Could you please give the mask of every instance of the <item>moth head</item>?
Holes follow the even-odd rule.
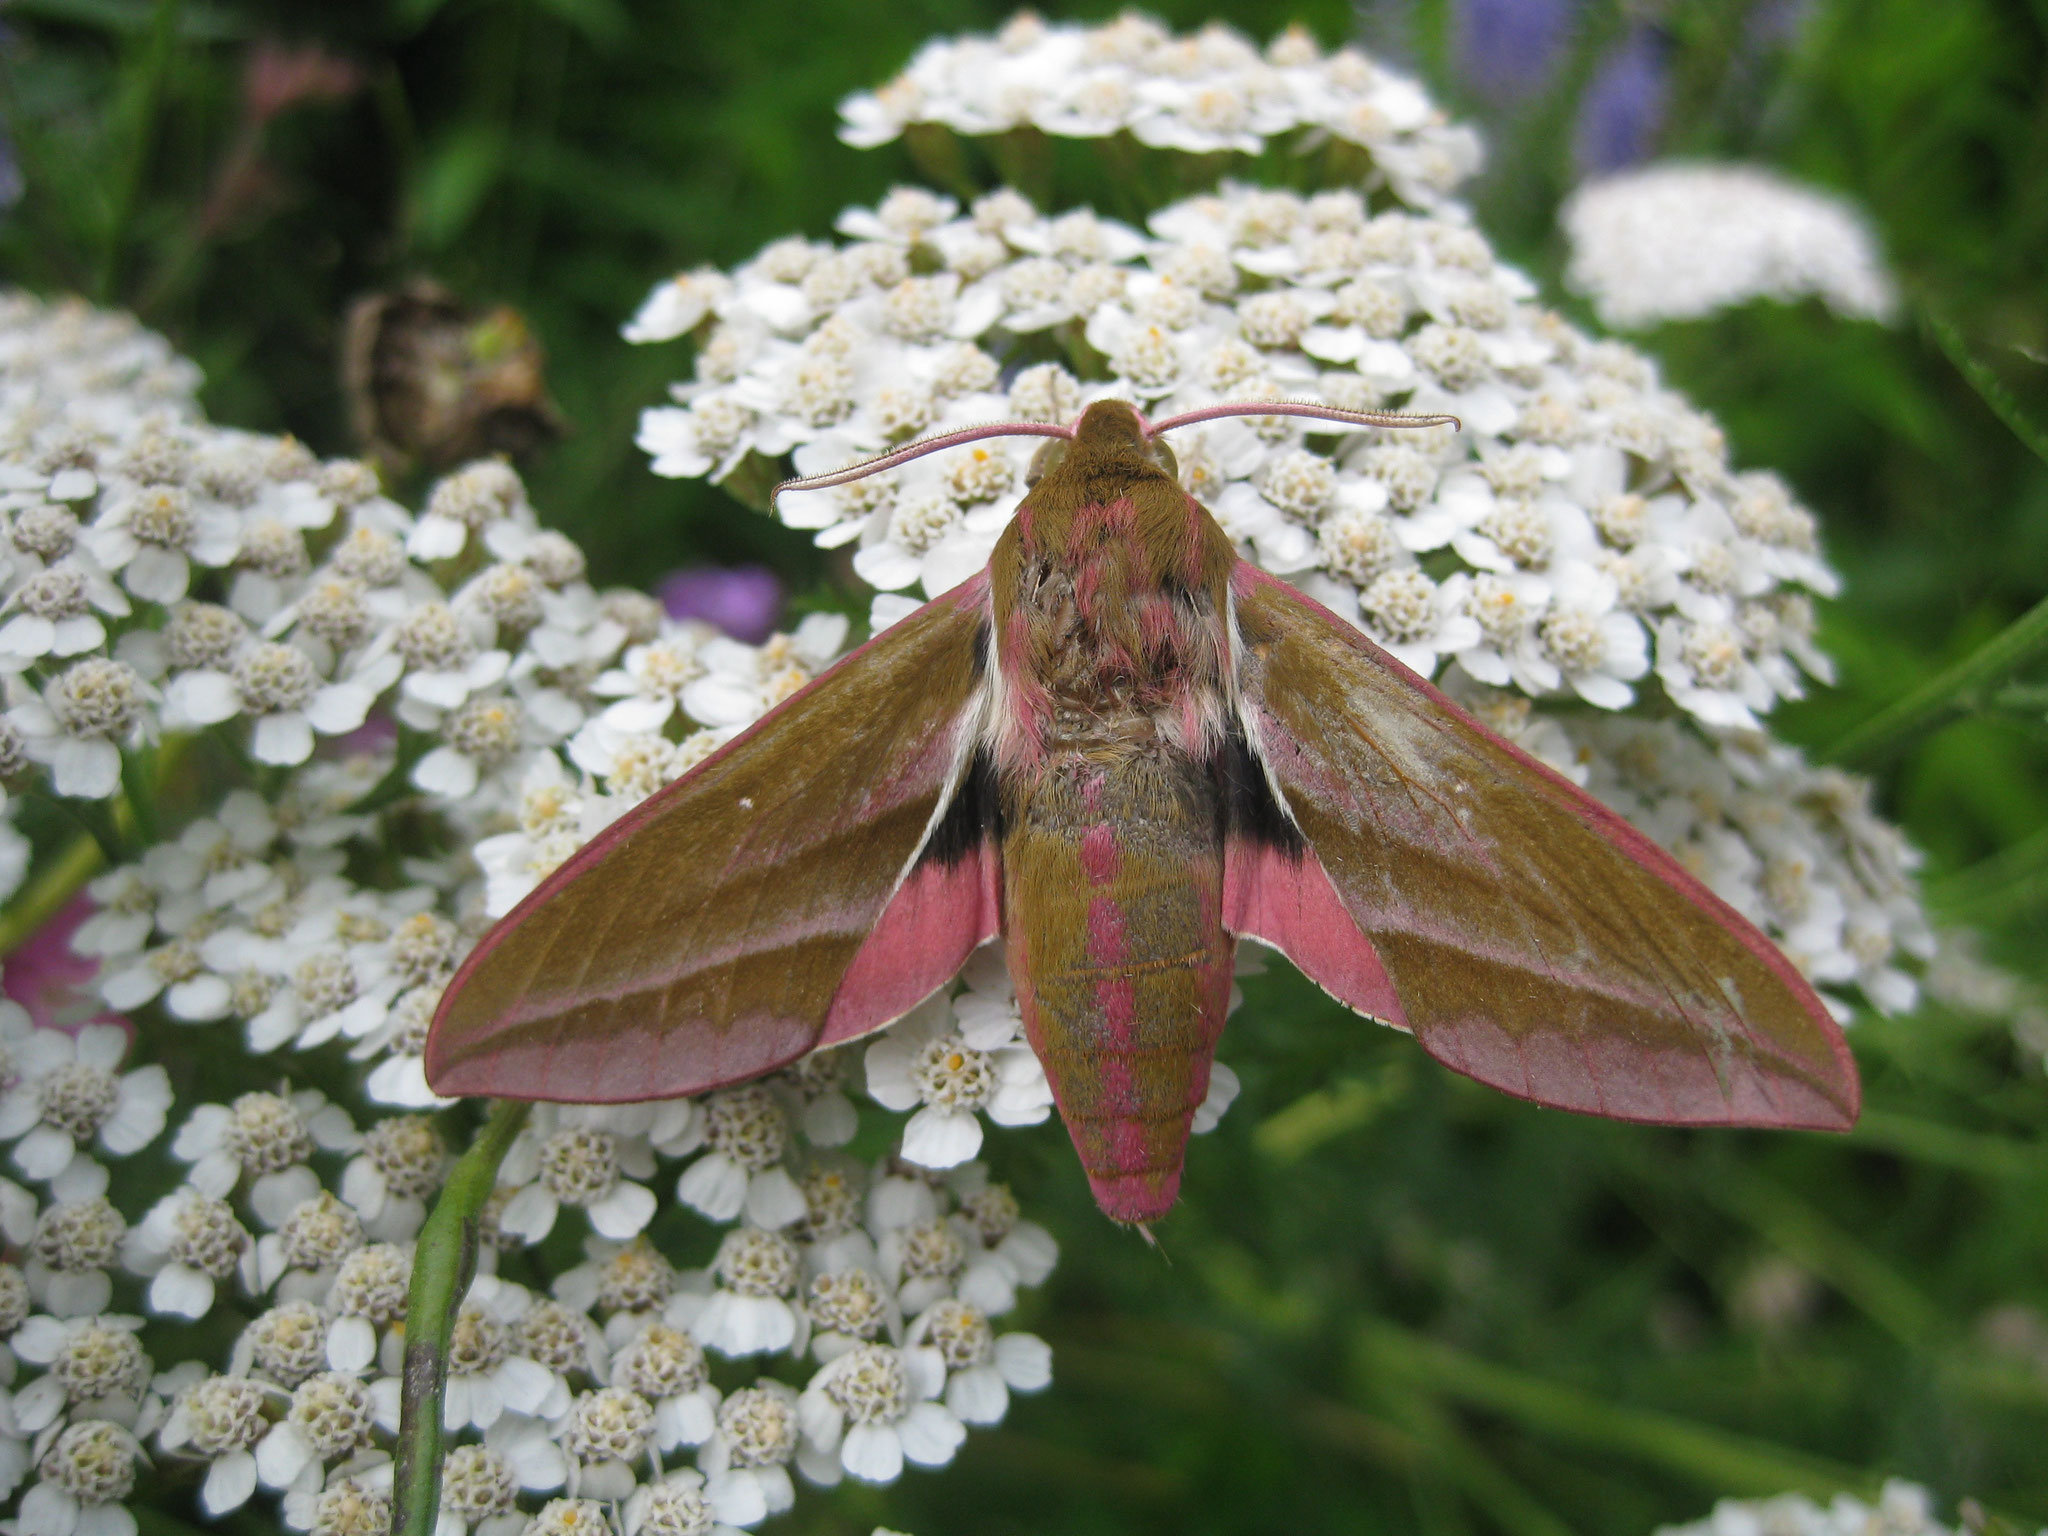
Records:
[[[832,471],[786,480],[771,493],[771,504],[784,492],[826,489],[899,467],[931,453],[998,437],[1035,436],[1050,439],[1036,452],[1024,477],[1029,488],[1060,467],[1076,445],[1100,455],[1132,455],[1177,479],[1177,459],[1162,434],[1181,427],[1232,416],[1295,416],[1357,427],[1412,428],[1461,425],[1456,416],[1441,414],[1412,415],[1393,412],[1354,411],[1315,402],[1262,400],[1226,403],[1199,408],[1154,423],[1127,401],[1108,399],[1093,402],[1074,423],[1020,422],[980,425],[924,438]]]
[[[1177,458],[1140,410],[1122,400],[1106,399],[1091,404],[1074,426],[1074,443],[1111,460],[1135,458],[1156,468],[1171,478],[1178,478]]]

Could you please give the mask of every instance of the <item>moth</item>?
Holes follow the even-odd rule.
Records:
[[[1044,436],[1021,503],[983,571],[886,629],[583,848],[483,937],[444,995],[425,1046],[427,1076],[438,1093],[607,1103],[686,1095],[739,1082],[887,1025],[950,980],[977,946],[1001,934],[1024,1022],[1100,1208],[1123,1223],[1157,1219],[1176,1199],[1193,1112],[1204,1100],[1241,938],[1272,945],[1350,1010],[1405,1031],[1449,1068],[1539,1104],[1646,1123],[1848,1129],[1860,1090],[1843,1034],[1799,971],[1752,925],[1602,804],[1489,730],[1335,614],[1239,557],[1227,533],[1180,484],[1164,432],[1221,415],[1297,415],[1374,428],[1456,423],[1282,401],[1216,406],[1153,423],[1127,402],[1103,400],[1071,424],[1025,423],[952,432],[792,486],[821,488],[1002,433]]]

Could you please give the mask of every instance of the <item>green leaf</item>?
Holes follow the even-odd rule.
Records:
[[[2019,669],[2048,651],[2048,599],[2044,599],[1970,654],[1922,684],[1838,740],[1827,756],[1844,763],[1877,762],[1905,745],[1910,738],[1953,715],[1987,704],[1995,691]]]
[[[427,153],[412,198],[412,228],[420,249],[443,252],[456,245],[469,229],[481,205],[498,184],[506,169],[506,138],[499,128],[491,123],[474,122],[464,126]]]
[[[617,0],[536,0],[536,4],[578,32],[595,47],[601,50],[609,50],[623,43],[632,33],[632,19],[626,8]]]

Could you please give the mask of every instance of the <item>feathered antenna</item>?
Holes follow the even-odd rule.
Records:
[[[1408,414],[1396,412],[1358,411],[1313,402],[1278,400],[1233,402],[1195,409],[1151,424],[1150,433],[1152,437],[1177,428],[1228,417],[1284,415],[1324,420],[1358,426],[1388,428],[1421,428],[1448,425],[1456,429],[1462,429],[1460,418],[1449,414]]]
[[[1046,422],[1015,422],[986,424],[924,438],[830,472],[785,480],[771,492],[771,507],[782,493],[830,488],[894,468],[936,451],[996,437],[1023,436],[1070,438],[1074,435],[1073,427]]]

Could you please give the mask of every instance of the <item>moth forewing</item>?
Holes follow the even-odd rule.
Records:
[[[815,1047],[830,1020],[841,1039],[887,1023],[903,990],[932,974],[925,993],[942,984],[989,931],[961,924],[965,908],[919,907],[927,941],[888,973],[860,972],[887,997],[848,996],[843,985],[875,933],[901,938],[886,919],[914,884],[915,862],[957,777],[980,693],[977,637],[984,621],[986,579],[976,578],[869,641],[585,846],[488,932],[447,989],[428,1035],[426,1069],[437,1092],[606,1103],[676,1096],[759,1075]]]
[[[1264,717],[1270,764],[1314,858],[1392,982],[1407,1022],[1429,1053],[1461,1072],[1538,1102],[1628,1120],[1845,1129],[1855,1121],[1860,1091],[1846,1042],[1821,998],[1767,938],[1640,833],[1583,791],[1492,733],[1352,627],[1277,580],[1247,566],[1239,573],[1239,610],[1261,658],[1246,674],[1247,712]]]

